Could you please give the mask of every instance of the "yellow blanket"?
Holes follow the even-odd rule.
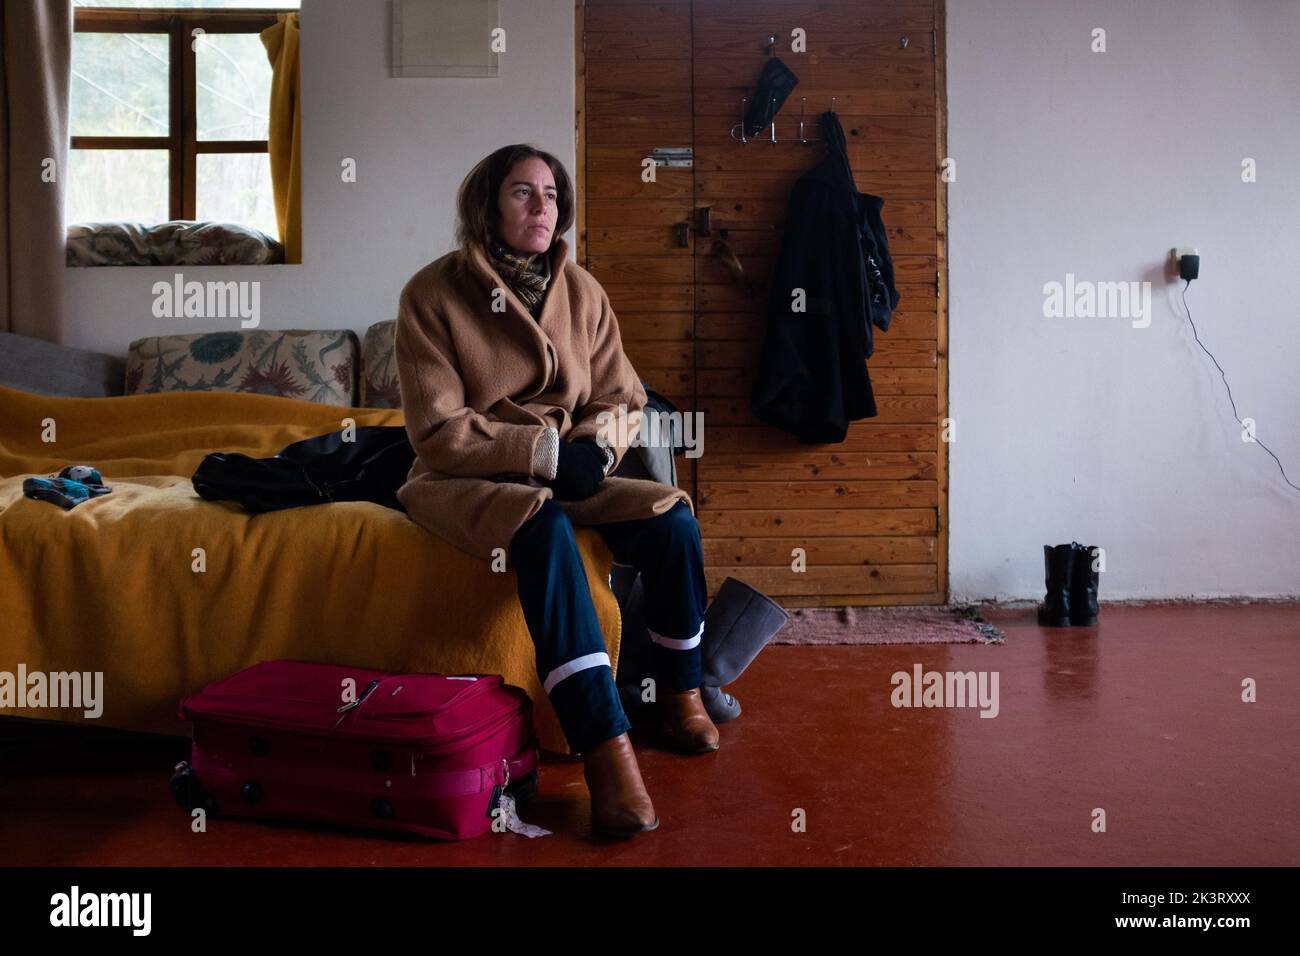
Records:
[[[107,398],[56,398],[0,387],[0,673],[103,673],[102,717],[89,719],[77,708],[3,707],[0,715],[79,721],[155,733],[188,734],[176,708],[181,697],[260,660],[287,658],[404,671],[499,673],[532,696],[541,747],[568,753],[559,724],[537,678],[533,646],[519,605],[513,570],[495,574],[489,565],[423,530],[402,513],[370,502],[338,502],[252,515],[233,502],[208,502],[195,495],[189,478],[208,452],[227,451],[268,458],[289,443],[347,426],[403,424],[401,410],[347,409],[272,396],[218,392],[161,393]],[[23,477],[50,476],[69,463],[98,467],[111,492],[68,509],[22,495]],[[607,584],[613,556],[594,528],[577,528],[595,608],[616,665],[622,628],[617,603]]]

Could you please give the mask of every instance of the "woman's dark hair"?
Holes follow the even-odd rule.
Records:
[[[572,225],[575,217],[575,200],[572,182],[564,166],[554,155],[527,144],[515,144],[500,148],[479,162],[469,173],[461,184],[457,198],[457,215],[456,239],[462,250],[475,245],[486,254],[492,241],[499,238],[499,215],[498,200],[500,189],[510,171],[518,162],[536,157],[547,164],[555,181],[557,194],[556,200],[558,215],[550,249]]]

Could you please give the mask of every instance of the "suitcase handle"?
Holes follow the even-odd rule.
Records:
[[[505,787],[510,781],[527,774],[536,768],[536,750],[531,747],[511,758],[495,761],[473,769],[432,774],[427,779],[427,792],[435,796],[459,796],[483,793],[498,785]]]

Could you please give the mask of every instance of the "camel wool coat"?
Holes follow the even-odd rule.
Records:
[[[417,457],[397,497],[413,521],[468,553],[490,560],[498,547],[507,553],[515,532],[554,494],[546,484],[547,440],[592,437],[608,444],[616,456],[610,472],[617,468],[637,432],[646,399],[645,389],[623,350],[618,324],[605,291],[587,271],[567,258],[567,242],[560,238],[551,249],[552,276],[537,320],[498,274],[480,249],[454,251],[421,268],[403,287],[395,331],[395,353],[406,429]],[[603,479],[593,497],[579,501],[557,501],[576,526],[653,517],[683,500],[696,512],[688,493],[661,482],[610,476]]]

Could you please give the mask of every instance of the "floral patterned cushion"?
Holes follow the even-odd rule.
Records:
[[[394,338],[396,319],[374,324],[365,332],[362,348],[361,406],[371,408],[401,408],[401,396],[394,354]]]
[[[347,407],[357,406],[358,339],[352,330],[247,330],[141,338],[130,343],[126,366],[125,395],[147,392],[216,390],[253,392]]]
[[[268,264],[284,262],[284,247],[274,239],[253,228],[233,223],[174,220],[155,225],[125,221],[79,223],[69,226],[66,247],[66,266],[229,264]]]

